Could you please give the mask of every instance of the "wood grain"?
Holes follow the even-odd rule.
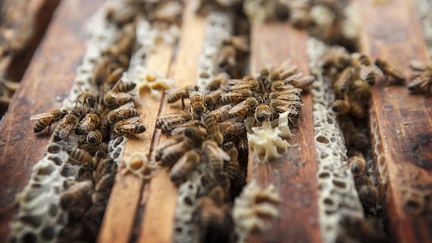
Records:
[[[85,50],[85,41],[88,35],[83,27],[89,18],[96,10],[101,5],[102,1],[66,0],[60,4],[57,14],[53,19],[46,36],[34,57],[11,104],[10,109],[6,114],[3,121],[0,125],[0,165],[1,169],[0,174],[2,179],[0,183],[0,242],[4,242],[9,230],[9,222],[16,211],[15,196],[25,185],[32,171],[32,167],[43,155],[50,136],[49,134],[41,134],[40,136],[33,134],[33,127],[29,117],[34,114],[61,107],[61,102],[58,98],[64,99],[69,93],[77,66],[80,62]],[[61,41],[58,40],[61,35]]]
[[[4,75],[9,80],[18,82],[23,77],[24,73],[46,30],[53,14],[60,0],[35,0],[30,2],[29,2],[26,8],[26,12],[20,13],[27,16],[27,21],[31,21],[32,33],[28,42],[20,52],[11,52],[0,59],[0,74]],[[6,111],[8,107],[0,107],[0,118]],[[21,11],[21,9],[17,9],[16,11]]]
[[[310,94],[302,94],[304,103],[298,123],[298,128],[293,129],[293,137],[289,141],[292,146],[281,158],[267,163],[260,162],[258,158],[253,155],[253,151],[249,151],[248,176],[248,181],[256,180],[263,185],[274,184],[279,191],[280,195],[283,199],[280,208],[280,218],[266,234],[250,236],[249,242],[321,242],[319,227],[318,208],[317,202],[318,198],[318,187],[316,175],[317,165],[315,155],[314,136],[312,112],[312,98]],[[252,37],[251,68],[253,73],[257,73],[261,68],[268,64],[276,66],[289,58],[304,74],[308,74],[307,39],[307,33],[293,29],[288,23],[268,23],[260,26],[256,25],[252,26]]]
[[[137,212],[144,184],[142,179],[131,173],[125,174],[122,169],[117,173],[115,183],[107,206],[101,231],[98,242],[129,242],[136,219]],[[142,119],[146,128],[145,132],[137,136],[128,136],[127,141],[120,160],[122,164],[129,159],[133,154],[139,154],[146,158],[150,153],[152,139],[155,129],[155,122],[160,110],[161,98],[150,96],[145,96],[138,99],[140,105],[139,111],[142,115]],[[166,45],[160,44],[151,53],[146,64],[146,68],[166,77],[168,73],[172,58],[174,49],[173,45]]]
[[[170,179],[168,172],[164,169],[159,169],[155,174],[148,188],[148,197],[143,218],[143,222],[138,240],[138,242],[164,243],[172,241],[172,234],[177,196],[177,189]],[[198,66],[203,46],[206,23],[205,19],[201,19],[194,14],[191,4],[188,4],[185,11],[180,39],[179,49],[177,55],[170,73],[170,78],[173,78],[177,87],[182,87],[195,84],[198,70]],[[161,113],[168,113],[178,111],[182,105],[167,105],[165,98],[162,105]],[[156,148],[160,141],[164,140],[166,136],[161,136],[160,131],[156,131],[153,143],[153,148]]]
[[[381,189],[390,233],[393,242],[432,242],[432,221],[431,200],[430,196],[432,192],[432,132],[432,100],[423,96],[409,94],[407,87],[386,85],[382,79],[373,87],[371,116],[378,127],[378,138],[382,143],[381,149],[382,157],[377,161],[382,184]],[[408,64],[413,59],[428,61],[427,47],[415,9],[413,0],[397,0],[389,1],[384,4],[375,5],[373,0],[357,1],[361,12],[363,29],[361,43],[362,51],[374,57],[380,57],[389,61],[403,71],[408,76]],[[420,194],[420,198],[424,198],[424,205],[417,205],[411,201],[416,199],[408,195],[411,190]]]

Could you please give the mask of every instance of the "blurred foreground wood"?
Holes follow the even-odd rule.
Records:
[[[386,85],[384,80],[380,80],[373,89],[371,114],[372,124],[376,132],[371,134],[375,139],[379,153],[376,157],[379,172],[382,198],[392,242],[432,242],[432,152],[432,98],[419,95],[412,95],[405,86]],[[361,12],[363,29],[361,47],[363,52],[375,58],[379,57],[384,59],[401,69],[409,78],[409,62],[414,59],[429,61],[426,44],[419,20],[416,14],[414,0],[393,0],[384,4],[376,5],[373,0],[357,1]]]
[[[88,37],[84,27],[89,18],[101,5],[102,1],[66,0],[60,4],[57,14],[53,19],[44,39],[33,59],[14,97],[7,113],[0,124],[0,168],[0,175],[2,179],[0,183],[0,242],[5,242],[9,229],[9,223],[16,211],[15,195],[22,190],[29,178],[34,164],[42,157],[51,134],[43,134],[37,135],[33,133],[33,125],[29,119],[31,115],[57,108],[61,106],[61,100],[68,96],[75,74],[76,69],[85,51],[85,44]],[[61,35],[61,41],[58,40]]]

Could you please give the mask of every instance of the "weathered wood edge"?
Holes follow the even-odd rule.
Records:
[[[432,148],[432,143],[428,142],[432,136],[432,99],[410,94],[405,86],[392,86],[384,84],[385,80],[381,80],[373,87],[371,117],[377,127],[372,135],[379,144],[376,155],[381,185],[381,193],[391,238],[397,242],[432,242],[432,222],[430,206],[431,201],[425,195],[430,194],[432,190],[431,162],[432,158],[430,152]],[[415,1],[395,0],[378,5],[371,0],[358,2],[364,28],[361,34],[361,50],[375,58],[380,57],[389,61],[409,76],[408,64],[413,59],[424,61],[429,60],[426,44],[414,6]],[[420,205],[415,205],[418,198],[418,192],[421,198]],[[415,191],[416,195],[408,193]]]
[[[280,216],[278,220],[269,231],[261,235],[255,235],[249,238],[248,242],[321,242],[318,208],[318,185],[316,176],[317,164],[315,156],[314,135],[312,113],[312,98],[310,94],[303,94],[303,105],[297,128],[293,129],[293,138],[288,141],[292,146],[280,159],[266,163],[260,162],[250,150],[248,168],[248,181],[255,180],[264,185],[273,183],[279,191],[282,198],[282,204],[280,208]],[[253,73],[257,73],[261,68],[268,64],[276,66],[289,59],[298,66],[300,71],[307,75],[308,72],[307,41],[308,37],[307,33],[293,29],[288,23],[269,23],[262,25],[252,25],[252,34],[251,68]]]
[[[0,174],[3,179],[0,183],[0,229],[0,242],[4,242],[9,232],[9,223],[16,211],[15,195],[23,189],[31,173],[33,164],[42,157],[50,137],[50,134],[33,135],[33,126],[29,118],[33,114],[61,107],[61,102],[69,93],[77,66],[81,60],[85,50],[85,41],[88,36],[83,27],[89,18],[101,5],[103,1],[94,1],[90,2],[83,0],[66,0],[60,4],[57,14],[53,19],[45,37],[34,57],[11,103],[10,108],[0,126],[1,137],[0,142],[0,165],[2,169]],[[59,41],[59,36],[63,38]]]

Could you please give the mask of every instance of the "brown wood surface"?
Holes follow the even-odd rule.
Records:
[[[381,188],[392,242],[432,242],[432,213],[431,209],[432,177],[432,98],[409,94],[408,89],[403,86],[386,85],[381,79],[373,89],[371,116],[376,120],[379,138],[383,144],[381,151],[384,157],[378,163],[382,163],[380,173],[381,180],[387,181]],[[376,5],[373,0],[364,0],[357,2],[361,11],[363,29],[361,43],[362,51],[374,57],[380,57],[389,61],[403,71],[408,76],[409,72],[408,65],[413,58],[423,61],[428,61],[427,47],[415,9],[415,0],[395,0],[389,1],[384,4]],[[413,213],[417,207],[407,204],[408,197],[406,192],[412,189],[429,194],[424,203],[423,213]]]
[[[163,169],[158,169],[150,183],[149,187],[144,189],[144,196],[147,200],[144,211],[143,220],[140,233],[138,237],[138,242],[161,243],[171,242],[174,219],[175,209],[177,198],[177,187],[171,182],[167,170]],[[195,15],[189,3],[184,14],[180,39],[179,48],[172,66],[169,77],[175,79],[175,87],[182,87],[195,84],[204,40],[203,40],[206,23],[205,19],[200,18]],[[161,113],[166,113],[175,112],[181,109],[181,105],[167,105],[164,98],[162,105]],[[166,136],[162,136],[159,129],[155,134],[152,145],[154,150],[159,142],[164,140]]]
[[[98,242],[129,242],[135,221],[140,219],[136,219],[136,215],[139,214],[138,208],[141,197],[144,184],[142,179],[131,173],[126,174],[121,169],[117,174],[105,215],[103,224]],[[154,135],[156,119],[159,113],[161,103],[161,99],[154,96],[146,96],[138,99],[140,106],[139,110],[142,115],[142,119],[146,128],[145,132],[137,136],[128,136],[126,144],[121,158],[120,159],[121,163],[129,159],[135,153],[144,156],[148,156],[150,152],[153,135]],[[165,45],[161,44],[155,48],[149,56],[146,64],[146,68],[166,77],[167,76],[173,55],[174,47],[170,45]]]
[[[32,167],[43,155],[50,136],[49,134],[42,134],[38,136],[33,133],[33,127],[29,117],[34,114],[61,107],[62,103],[56,98],[65,98],[69,93],[76,69],[85,50],[85,42],[87,35],[84,26],[90,17],[96,10],[101,5],[102,1],[71,0],[65,0],[60,4],[57,14],[53,19],[46,36],[35,55],[23,79],[21,84],[12,101],[10,108],[0,126],[0,175],[1,179],[0,186],[0,242],[4,242],[9,230],[9,223],[16,210],[15,195],[23,189],[32,171]]]
[[[317,165],[315,154],[312,108],[312,98],[310,94],[302,94],[304,103],[298,123],[298,127],[292,130],[293,136],[288,142],[293,146],[279,159],[265,163],[260,162],[258,158],[253,156],[253,151],[249,151],[248,181],[256,180],[263,185],[274,184],[279,191],[280,195],[283,199],[280,208],[280,218],[266,234],[250,236],[249,242],[321,242],[318,220],[318,188],[316,175]],[[252,43],[251,60],[252,72],[256,73],[267,64],[277,66],[287,59],[291,59],[292,63],[296,64],[304,75],[308,73],[307,41],[308,35],[304,32],[293,29],[288,23],[268,23],[268,24],[252,26]]]

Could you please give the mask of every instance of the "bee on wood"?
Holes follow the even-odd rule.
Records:
[[[295,87],[305,91],[309,91],[311,88],[313,84],[316,79],[314,76],[310,75],[306,75],[306,76],[301,77],[297,79],[295,79],[290,83]]]
[[[115,133],[120,134],[128,134],[130,135],[137,134],[145,132],[146,129],[144,125],[140,123],[141,121],[139,117],[133,117],[123,120],[119,121],[114,125],[113,130]]]
[[[222,144],[223,140],[223,136],[219,129],[215,116],[211,115],[213,114],[207,113],[209,114],[204,114],[202,118],[203,125],[206,127],[208,133],[218,144]]]
[[[34,132],[37,133],[42,131],[43,130],[47,127],[49,127],[54,123],[59,121],[68,114],[68,110],[63,110],[58,109],[48,112],[39,114],[31,116],[30,119],[31,120],[35,121],[34,126]]]
[[[132,91],[136,86],[137,85],[133,82],[126,82],[121,79],[119,80],[118,80],[116,84],[115,84],[111,90],[114,92],[118,93],[122,92],[126,93]]]
[[[344,115],[349,113],[351,107],[350,102],[346,100],[341,99],[333,102],[331,109],[338,115]]]
[[[362,153],[357,153],[356,155],[350,158],[349,157],[349,162],[351,171],[355,176],[364,174],[366,169],[366,162],[364,157]]]
[[[272,99],[270,102],[270,107],[276,111],[276,112],[281,113],[289,112],[289,116],[292,117],[297,117],[299,112],[299,108],[301,108],[302,104],[302,102],[300,101],[289,101],[277,99]]]
[[[172,165],[185,153],[193,147],[193,141],[190,139],[184,139],[174,144],[169,144],[171,145],[163,147],[159,147],[157,154],[160,158],[160,162],[162,166],[168,166],[168,167]]]
[[[179,125],[187,122],[191,120],[192,118],[191,114],[189,112],[179,111],[181,112],[164,114],[159,116],[156,122],[156,128],[161,128],[163,132],[167,133],[170,132]]]
[[[193,171],[198,165],[200,161],[201,157],[199,153],[195,150],[191,150],[187,152],[175,163],[170,172],[170,177],[171,179],[174,183],[179,184],[185,180],[191,171]]]
[[[236,105],[229,111],[229,114],[233,116],[246,117],[249,111],[253,109],[258,105],[258,101],[254,98],[252,97],[248,97],[248,98]]]
[[[77,134],[84,134],[94,130],[101,124],[101,119],[99,115],[95,113],[89,113],[81,120],[77,128]]]
[[[76,148],[72,148],[67,150],[71,160],[80,165],[92,165],[93,163],[93,156],[88,152],[82,149]]]
[[[118,93],[111,91],[109,91],[104,95],[103,99],[103,103],[108,107],[118,107],[120,106],[134,101],[133,97],[131,94],[122,92]]]
[[[78,109],[76,107],[60,121],[57,126],[54,133],[54,138],[56,141],[61,140],[67,138],[70,134],[74,132],[77,126],[82,115],[82,111]]]
[[[416,61],[418,62],[411,62],[410,66],[411,68],[414,72],[414,77],[413,81],[408,84],[408,90],[413,93],[418,92],[422,92],[426,91],[429,95],[432,87],[432,63],[426,65],[421,62]]]
[[[169,103],[173,103],[181,99],[183,110],[185,106],[184,100],[188,98],[189,98],[189,93],[197,90],[197,87],[193,86],[187,86],[187,87],[175,89],[168,90],[167,97],[168,104]]]
[[[194,114],[198,117],[202,115],[206,110],[206,107],[204,102],[204,98],[200,92],[198,91],[193,91],[189,93],[189,97],[191,104],[191,108]]]
[[[273,112],[271,108],[268,104],[262,103],[258,105],[255,110],[255,118],[258,122],[262,123],[266,121],[270,121],[271,117],[272,119]]]
[[[224,165],[224,161],[229,161],[230,157],[225,151],[221,149],[215,141],[211,140],[207,140],[203,142],[201,148],[202,146],[203,153],[207,156],[209,164],[210,164],[217,174],[220,174],[223,170]]]
[[[98,144],[102,142],[104,136],[100,130],[93,130],[89,132],[86,137],[86,142],[90,144]]]
[[[402,71],[398,68],[392,65],[388,62],[382,59],[376,59],[374,64],[381,70],[386,77],[387,80],[389,76],[390,77],[393,78],[397,83],[401,83],[406,79],[405,76]]]
[[[133,102],[129,102],[115,109],[110,111],[107,115],[107,119],[110,124],[113,124],[120,120],[122,120],[133,117],[139,116],[139,114],[137,110],[136,110],[134,106],[135,106]]]

